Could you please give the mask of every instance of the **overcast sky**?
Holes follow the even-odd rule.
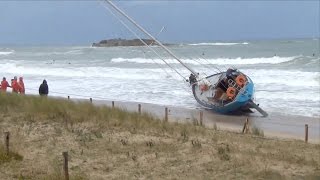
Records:
[[[150,1],[114,1],[120,8],[124,10],[139,23],[154,35],[158,34],[163,25],[166,29],[157,36],[160,40],[168,42],[198,42],[221,41],[237,41],[257,39],[292,38],[308,38],[319,37],[320,5],[319,1],[239,1]],[[0,44],[90,44],[101,39],[116,38],[134,38],[134,36],[120,24],[118,20],[109,13],[99,1],[13,1],[0,1]]]

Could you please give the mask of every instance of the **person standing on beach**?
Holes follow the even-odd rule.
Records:
[[[42,81],[44,82],[40,85],[39,90],[39,95],[42,96],[47,96],[49,92],[49,87],[48,89],[47,81],[45,80]]]
[[[18,93],[20,88],[20,87],[18,83],[16,75],[12,81],[11,88],[12,86],[12,92],[14,93]]]
[[[19,88],[19,93],[21,94],[25,94],[25,88],[23,80],[23,77],[19,77],[19,82],[18,80]]]
[[[5,77],[3,77],[3,80],[1,82],[1,92],[6,92],[7,91],[7,87],[11,87],[8,82],[7,82]]]

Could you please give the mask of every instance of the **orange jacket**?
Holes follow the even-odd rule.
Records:
[[[17,81],[18,80],[13,80],[12,83],[11,88],[12,86],[12,92],[18,93],[20,88],[20,86]]]
[[[19,85],[19,91],[21,94],[25,94],[25,88],[24,83],[22,78],[20,78],[18,83]]]
[[[2,80],[4,81],[1,81],[1,91],[6,91],[8,86],[9,87],[10,87],[8,82],[6,80]]]

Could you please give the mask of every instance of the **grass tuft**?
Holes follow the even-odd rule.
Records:
[[[255,134],[253,135],[264,137],[264,131],[261,129],[255,126],[252,128],[252,134]]]
[[[14,160],[21,161],[23,160],[23,156],[17,153],[10,151],[9,150],[9,154],[7,154],[3,146],[0,146],[0,165],[11,161]]]
[[[229,161],[231,159],[230,154],[230,149],[228,144],[220,144],[220,145],[217,150],[218,150],[218,154],[220,159],[225,161]]]

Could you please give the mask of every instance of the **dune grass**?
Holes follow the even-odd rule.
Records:
[[[0,179],[63,179],[61,152],[68,150],[70,158],[69,170],[71,179],[296,179],[318,179],[320,175],[320,146],[316,144],[309,144],[295,140],[287,141],[263,138],[263,131],[258,129],[251,134],[243,134],[218,130],[218,128],[210,129],[190,123],[185,124],[169,123],[145,113],[141,115],[117,108],[95,106],[88,102],[73,102],[68,100],[6,94],[0,94],[0,131],[9,131],[12,135],[12,142],[13,152],[19,153],[21,158],[11,158],[17,160],[0,162]]]
[[[9,151],[8,155],[6,152],[3,146],[0,146],[0,165],[5,164],[3,163],[7,163],[14,160],[18,161],[22,161],[23,160],[23,156],[20,155],[20,154],[10,151]]]

